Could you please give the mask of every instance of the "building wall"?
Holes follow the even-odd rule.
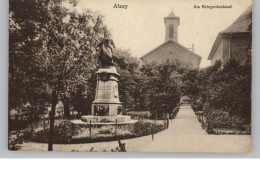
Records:
[[[248,49],[247,49],[250,44],[250,37],[252,37],[248,34],[249,35],[233,35],[231,42],[231,58],[235,59],[241,62],[245,61],[247,59],[248,55]]]
[[[170,40],[169,36],[170,30],[169,31],[170,27],[173,27],[174,31],[173,29],[173,38],[170,39],[172,39],[177,42],[178,42],[178,21],[177,19],[175,20],[166,20],[165,27],[165,40],[166,42],[169,38]]]
[[[211,65],[215,65],[214,64],[217,60],[221,60],[223,62],[221,63],[226,63],[230,58],[235,59],[241,62],[244,62],[247,58],[248,53],[247,48],[249,45],[251,41],[250,39],[251,35],[248,33],[244,34],[234,34],[223,37],[211,61]]]
[[[200,63],[200,59],[199,57],[192,54],[186,49],[180,48],[180,46],[175,45],[172,43],[168,43],[168,44],[156,50],[143,58],[144,61],[149,62],[153,62],[162,63],[162,62],[167,60],[168,59],[178,59],[183,62],[186,63],[190,64],[193,68],[198,68]]]
[[[229,37],[225,37],[221,40],[223,40],[223,54],[222,63],[226,63],[230,58],[230,38]]]
[[[215,53],[212,58],[211,63],[211,65],[214,65],[216,61],[224,59],[223,58],[223,40],[221,40],[221,41],[217,48]]]

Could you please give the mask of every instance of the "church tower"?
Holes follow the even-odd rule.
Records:
[[[178,18],[177,16],[173,13],[173,11],[166,17],[164,17],[165,27],[165,41],[169,40],[170,39],[176,42],[178,42],[178,26],[180,22],[179,16]]]
[[[160,45],[141,57],[139,58],[143,61],[149,63],[155,62],[160,63],[162,63],[169,59],[172,60],[178,59],[178,60],[187,64],[194,68],[199,68],[200,63],[202,58],[201,57],[195,53],[193,49],[187,48],[179,43],[178,42],[178,27],[180,23],[180,18],[173,13],[173,10],[168,16],[164,17],[165,29],[165,41]],[[191,48],[194,48],[194,44],[193,47]]]

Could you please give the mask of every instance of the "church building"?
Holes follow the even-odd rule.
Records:
[[[180,24],[180,18],[177,16],[172,12],[166,17],[164,17],[165,29],[165,42],[160,45],[143,56],[140,58],[145,62],[155,62],[160,63],[166,60],[171,59],[177,59],[192,66],[194,68],[198,68],[200,64],[201,60],[201,56],[197,55],[194,51],[194,45],[192,45],[192,50],[189,49],[178,43],[178,27]]]

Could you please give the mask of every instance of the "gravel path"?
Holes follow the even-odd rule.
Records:
[[[190,106],[182,106],[179,111],[176,118],[170,122],[168,129],[158,133],[154,135],[154,139],[153,141],[151,135],[132,139],[122,140],[122,143],[126,143],[126,150],[129,152],[217,152],[240,153],[246,153],[251,151],[251,135],[209,135],[201,128],[201,124],[197,120],[196,116]],[[111,149],[114,149],[119,146],[117,140],[112,142],[91,143],[87,144],[55,144],[53,147],[55,151],[90,151],[90,150],[99,152],[104,151],[111,151]],[[21,150],[26,151],[47,151],[47,144],[35,143],[30,142],[22,144]]]

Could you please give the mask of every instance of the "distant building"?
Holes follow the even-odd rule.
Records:
[[[252,33],[251,32],[250,27],[252,24],[252,6],[250,6],[244,13],[235,20],[233,24],[232,24],[226,29],[219,33],[213,45],[209,55],[208,60],[211,60],[211,65],[215,65],[214,64],[217,60],[221,60],[223,64],[224,63],[230,59],[235,59],[241,62],[245,61],[248,57],[249,52],[251,52]]]
[[[180,18],[176,16],[172,11],[168,16],[164,18],[165,28],[165,42],[141,57],[142,60],[146,62],[155,62],[153,61],[160,63],[168,59],[177,59],[186,63],[190,63],[192,67],[197,68],[198,68],[201,61],[201,56],[197,55],[194,51],[194,45],[192,45],[192,50],[190,50],[178,43],[178,27],[180,23]]]

